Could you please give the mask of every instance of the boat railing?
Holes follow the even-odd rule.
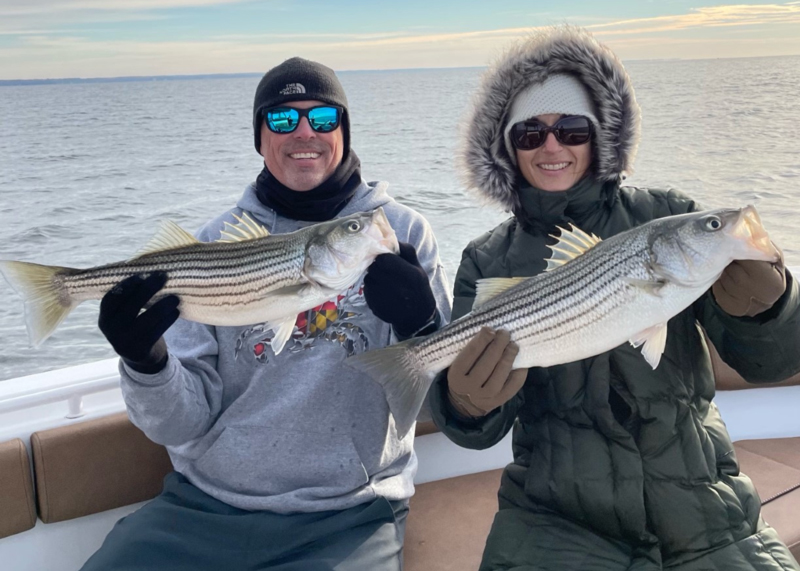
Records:
[[[35,432],[96,418],[126,410],[121,392],[117,358],[114,358],[32,375],[0,382],[0,442],[13,438],[20,438],[27,444],[31,435]],[[490,449],[477,451],[460,448],[453,444],[441,433],[433,433],[417,439],[416,451],[420,463],[414,482],[419,483],[501,467],[512,460],[510,435]]]
[[[68,406],[65,417],[69,419],[79,418],[85,415],[83,407],[83,397],[93,394],[117,388],[120,382],[119,373],[115,374],[105,374],[76,383],[72,382],[43,390],[33,389],[24,391],[20,394],[11,394],[0,397],[0,414],[26,409],[51,403],[66,401]]]
[[[6,438],[29,436],[33,431],[59,426],[124,410],[121,391],[117,357],[7,380],[0,382],[0,441]]]

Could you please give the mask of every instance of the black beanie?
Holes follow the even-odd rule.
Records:
[[[349,115],[347,111],[347,99],[343,88],[333,70],[321,64],[298,57],[294,57],[271,69],[264,75],[257,87],[254,100],[253,117],[255,148],[260,153],[260,130],[263,123],[262,110],[289,102],[304,100],[316,100],[343,108],[344,112],[340,124],[343,131],[343,160],[347,158],[350,148],[349,125]]]

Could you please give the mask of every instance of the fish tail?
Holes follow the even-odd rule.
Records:
[[[25,304],[26,323],[31,344],[35,347],[45,340],[63,320],[80,302],[72,300],[64,285],[55,279],[58,274],[73,273],[75,269],[13,261],[0,261],[0,271],[12,287],[23,297]]]
[[[345,362],[355,369],[365,373],[382,386],[400,438],[404,437],[412,427],[423,404],[429,388],[435,376],[433,372],[426,371],[414,354],[414,348],[426,338],[424,337],[415,338],[384,348],[371,351],[348,358]]]

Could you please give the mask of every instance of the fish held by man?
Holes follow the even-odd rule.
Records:
[[[0,261],[0,271],[25,301],[26,322],[31,344],[37,346],[48,337],[70,312],[83,301],[99,299],[126,277],[162,271],[168,276],[164,288],[151,300],[151,304],[170,294],[178,295],[181,317],[208,325],[231,326],[265,323],[276,333],[272,346],[277,355],[291,336],[297,314],[324,303],[356,282],[378,254],[399,252],[399,243],[382,208],[309,226],[287,234],[272,235],[246,215],[235,225],[228,223],[218,242],[202,243],[171,221],[165,221],[154,238],[133,259],[87,269],[77,269],[14,261]]]
[[[655,370],[666,345],[667,321],[689,306],[709,289],[729,263],[740,258],[776,262],[780,257],[752,205],[741,209],[720,209],[660,218],[602,241],[575,228],[563,230],[544,273],[529,278],[493,278],[478,281],[473,311],[429,336],[416,338],[379,350],[348,358],[348,364],[373,376],[383,387],[400,435],[410,430],[435,375],[449,366],[458,354],[483,327],[508,330],[519,349],[513,368],[544,367],[572,362],[606,352],[628,341],[635,347],[641,346],[644,357]]]

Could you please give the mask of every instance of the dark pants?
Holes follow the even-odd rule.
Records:
[[[211,497],[189,483],[181,474],[173,472],[166,477],[164,490],[157,498],[118,522],[109,534],[101,547],[85,564],[81,571],[141,571],[160,570],[181,571],[244,571],[268,569],[278,571],[355,571],[372,570],[400,571],[402,567],[401,551],[408,508],[406,502],[390,502],[382,498],[346,510],[282,515],[269,512],[251,512],[235,508]]]
[[[497,513],[487,541],[479,571],[661,571],[665,569],[672,571],[800,571],[800,567],[784,544],[779,539],[774,529],[762,523],[757,533],[740,540],[703,553],[694,554],[683,563],[663,563],[658,545],[637,547],[601,536],[582,526],[552,512],[535,512],[515,507],[502,507]]]

